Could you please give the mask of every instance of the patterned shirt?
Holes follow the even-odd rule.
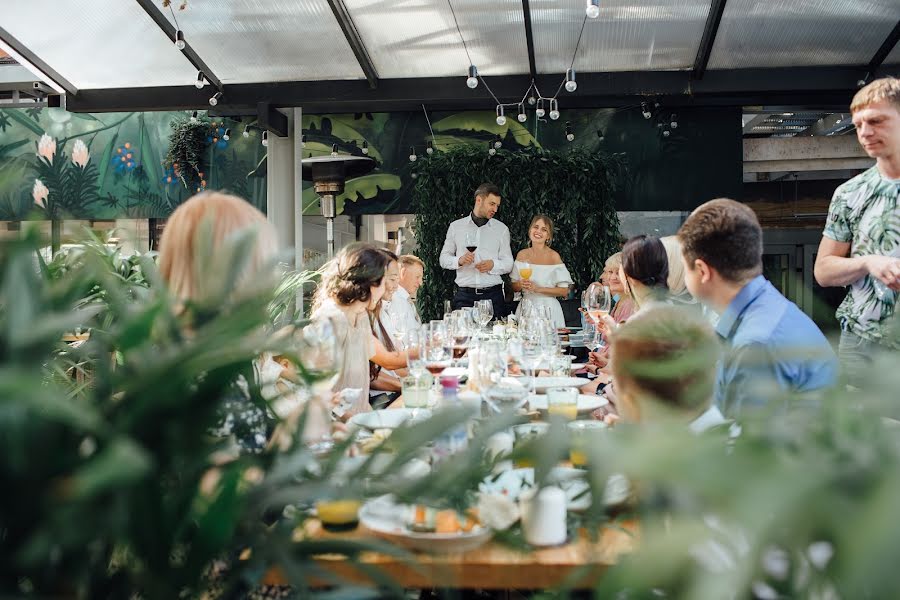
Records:
[[[900,246],[900,210],[897,205],[900,194],[900,182],[884,178],[876,165],[838,187],[834,193],[823,235],[835,241],[851,244],[850,257],[868,255],[889,255]],[[875,293],[872,277],[867,274],[851,284],[848,294],[835,313],[843,328],[867,340],[884,344],[895,349],[900,349],[900,340],[887,334],[889,321],[894,312],[894,295],[888,295],[884,301],[879,299]]]

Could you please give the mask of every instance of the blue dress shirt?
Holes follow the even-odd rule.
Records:
[[[763,276],[759,275],[745,285],[721,315],[715,330],[726,342],[725,355],[719,366],[716,389],[716,401],[725,416],[736,419],[744,408],[764,407],[772,398],[785,398],[785,392],[803,394],[832,386],[837,379],[838,363],[832,347],[814,322],[793,303],[780,294]]]

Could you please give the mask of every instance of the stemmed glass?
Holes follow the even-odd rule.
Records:
[[[604,316],[608,316],[611,309],[611,295],[608,287],[595,282],[593,282],[583,294],[582,303],[590,319],[596,324],[601,323]]]
[[[342,367],[335,326],[330,318],[318,318],[301,329],[296,337],[298,343],[297,350],[303,381],[311,396],[311,401],[304,438],[310,441],[313,452],[326,452],[334,446],[330,428],[329,397],[338,378]]]
[[[426,335],[423,329],[417,328],[406,334],[405,343],[407,354],[407,363],[409,371],[415,381],[415,393],[408,396],[404,394],[404,405],[413,410],[412,418],[415,419],[419,408],[427,405],[427,388],[423,397],[420,391],[420,380],[426,371],[427,355]]]
[[[449,365],[450,353],[450,346],[446,326],[443,321],[437,320],[429,324],[425,341],[426,368],[435,378],[435,387],[438,388],[438,377],[443,370]]]
[[[478,243],[476,238],[478,237],[477,232],[473,231],[466,232],[465,242],[466,250],[474,254],[477,248]]]
[[[544,351],[540,335],[529,332],[522,336],[521,343],[521,363],[523,368],[530,372],[531,377],[530,384],[530,395],[534,395],[536,390],[536,381],[537,371],[543,359]]]
[[[475,305],[478,310],[478,316],[480,324],[484,329],[493,317],[493,306],[491,300],[478,300]]]

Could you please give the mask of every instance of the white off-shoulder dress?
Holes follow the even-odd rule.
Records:
[[[535,264],[531,262],[532,272],[530,279],[537,287],[566,287],[574,283],[566,266],[562,263],[550,265]],[[558,328],[565,327],[565,320],[561,306],[557,298],[543,294],[528,292],[522,292],[522,299],[528,299],[534,307],[546,306],[549,308],[551,317]],[[521,281],[519,270],[523,263],[517,260],[510,275],[511,281]],[[517,318],[521,316],[522,303],[520,302],[516,312]]]

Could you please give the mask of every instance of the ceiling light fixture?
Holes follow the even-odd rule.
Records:
[[[268,145],[268,131],[263,131],[261,138],[261,143],[263,147],[267,147]]]
[[[467,86],[471,89],[475,89],[478,85],[478,73],[477,69],[474,64],[469,66],[468,73],[468,77],[466,81]]]
[[[198,89],[202,89],[206,83],[206,79],[202,71],[201,71],[199,72],[198,73],[197,78],[194,85]]]
[[[502,126],[506,124],[505,110],[503,105],[498,105],[496,108],[496,121],[497,125]]]
[[[586,0],[586,10],[585,10],[587,18],[595,19],[599,16],[600,12],[600,0]]]
[[[178,29],[176,33],[175,45],[178,50],[182,51],[185,49],[186,45],[184,34],[182,30]]]
[[[216,92],[213,96],[209,98],[208,102],[210,106],[216,106],[219,102],[223,95],[224,94],[220,91]]]
[[[575,70],[570,68],[566,72],[566,79],[564,87],[565,87],[566,91],[571,93],[576,91],[577,87],[577,83],[575,80]]]

